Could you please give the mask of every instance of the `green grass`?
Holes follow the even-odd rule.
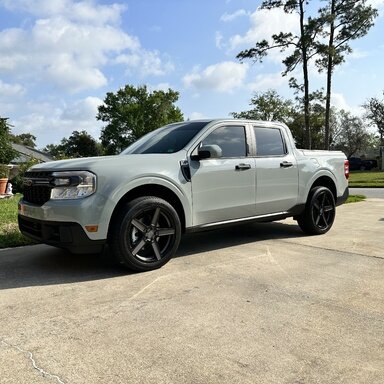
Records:
[[[362,201],[366,199],[366,196],[362,195],[350,195],[345,203],[347,204],[349,203],[353,203]]]
[[[376,187],[384,187],[384,172],[361,171],[355,171],[350,173],[349,182],[349,187],[371,188]]]
[[[18,228],[17,219],[18,207],[17,209],[18,202],[21,196],[19,193],[11,198],[4,199],[0,199],[0,248],[5,248],[25,245],[34,243],[33,241],[23,236],[20,232]]]

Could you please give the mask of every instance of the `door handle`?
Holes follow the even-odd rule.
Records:
[[[285,168],[292,167],[293,165],[293,163],[291,162],[284,161],[280,163],[280,167]]]
[[[235,166],[236,171],[237,170],[244,170],[251,169],[251,165],[249,164],[242,163]]]

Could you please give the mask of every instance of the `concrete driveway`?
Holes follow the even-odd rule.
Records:
[[[192,235],[184,238],[178,257],[159,270],[141,274],[127,274],[108,260],[107,256],[77,256],[43,245],[0,251],[0,383],[203,383],[285,383],[293,384],[316,383],[384,383],[384,199],[370,199],[364,202],[339,207],[335,226],[326,236],[304,237],[292,220],[262,225],[254,225]]]

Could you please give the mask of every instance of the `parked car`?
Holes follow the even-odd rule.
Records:
[[[365,159],[364,162],[366,165],[366,169],[372,170],[370,169],[378,168],[378,161],[375,159]]]
[[[351,171],[358,170],[370,170],[377,167],[377,161],[375,160],[367,160],[356,157],[350,157],[348,158],[349,162],[349,167]]]
[[[167,125],[144,136],[117,156],[111,156],[64,160],[35,165],[26,173],[24,181],[24,196],[19,205],[19,227],[22,233],[34,239],[79,253],[100,251],[105,244],[122,264],[133,270],[144,271],[161,267],[176,253],[182,233],[213,228],[218,226],[255,221],[264,222],[293,217],[305,233],[313,235],[324,234],[331,228],[335,217],[335,208],[348,198],[348,162],[344,154],[338,151],[314,151],[297,149],[288,126],[278,123],[229,119],[188,121]]]

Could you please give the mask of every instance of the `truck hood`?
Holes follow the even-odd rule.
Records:
[[[178,165],[178,160],[185,158],[185,151],[180,151],[173,154],[140,154],[118,155],[82,158],[54,161],[35,165],[29,170],[36,171],[56,171],[79,170],[86,170],[95,172],[112,170],[116,172],[117,168],[119,172],[124,173],[130,169],[135,169],[136,172],[141,169],[153,169],[154,172],[176,162]]]

